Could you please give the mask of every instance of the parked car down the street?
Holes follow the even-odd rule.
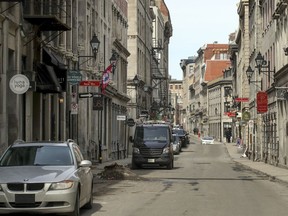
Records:
[[[214,138],[209,136],[205,136],[201,138],[201,144],[214,144]]]
[[[9,146],[0,159],[0,214],[17,213],[33,213],[37,214],[48,213],[61,213],[73,216],[79,216],[81,207],[88,208],[92,208],[93,198],[93,175],[91,169],[92,164],[89,160],[84,160],[79,148],[77,144],[72,139],[65,142],[48,141],[46,142],[32,142],[16,141],[13,145]]]
[[[177,128],[173,128],[172,133],[175,134],[176,134],[181,137],[182,143],[182,147],[186,147],[188,143],[188,136],[185,130],[183,129]]]
[[[174,134],[172,135],[173,139],[173,153],[175,154],[179,154],[181,152],[181,148],[182,144],[181,137],[180,137],[176,134]]]
[[[136,125],[134,139],[131,136],[131,142],[133,142],[133,148],[131,166],[132,169],[136,169],[148,164],[151,165],[166,166],[167,169],[173,169],[174,165],[174,158],[172,140],[172,136],[171,129],[170,125],[163,121],[155,121],[145,121]]]

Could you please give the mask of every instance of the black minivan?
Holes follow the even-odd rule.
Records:
[[[133,143],[132,161],[131,168],[134,169],[140,168],[142,165],[149,164],[164,166],[171,170],[174,166],[173,143],[171,126],[162,121],[148,121],[137,125],[135,130],[134,139],[130,139]]]

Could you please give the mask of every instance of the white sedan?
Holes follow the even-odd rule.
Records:
[[[201,138],[201,144],[214,144],[214,138],[213,137],[205,136]]]

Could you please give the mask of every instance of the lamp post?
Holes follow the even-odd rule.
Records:
[[[259,74],[263,73],[267,73],[269,74],[268,76],[270,80],[270,73],[275,73],[275,65],[272,71],[270,67],[270,61],[266,61],[260,52],[259,52],[256,57],[255,59],[256,67],[258,70]],[[248,79],[249,85],[252,82],[262,82],[260,81],[251,81],[252,76],[254,72],[250,65],[249,65],[246,71],[246,74]]]
[[[266,61],[262,55],[259,51],[255,59],[255,68],[257,68],[259,73],[259,74],[264,73],[264,74],[267,73],[268,78],[268,82],[270,82],[270,77],[271,79],[270,73],[275,73],[275,65],[273,69],[270,68],[270,61]],[[262,81],[253,80],[251,81],[252,76],[254,72],[250,65],[249,65],[246,71],[246,73],[248,80],[249,84],[252,82],[258,82],[262,83]],[[258,156],[254,155],[256,154],[256,150],[255,141],[252,143],[250,143],[250,137],[248,137],[248,146],[252,145],[252,156],[253,160]],[[253,137],[255,134],[255,130],[252,131]],[[248,135],[249,133],[249,126],[248,128]],[[254,140],[253,138],[251,141]],[[271,78],[274,79],[274,77]],[[258,119],[258,116],[257,117]],[[249,150],[249,147],[248,148]],[[249,156],[250,158],[250,155]]]
[[[114,50],[112,50],[112,55],[110,59],[109,58],[110,64],[112,64],[113,69],[112,72],[114,74],[116,68],[116,64],[119,56],[117,52]]]
[[[94,54],[93,57],[96,58],[96,54],[97,55],[100,44],[100,42],[97,37],[95,33],[94,34],[90,42],[90,44],[92,48],[93,54]]]
[[[91,58],[96,59],[96,58],[98,51],[100,43],[100,42],[97,37],[95,33],[90,41],[90,45],[92,50],[93,55],[78,55],[77,69],[80,74],[80,58]],[[73,136],[76,136],[76,140],[78,141],[78,113],[75,117],[70,118],[72,119],[72,123],[71,128],[72,132],[70,134]],[[72,95],[78,95],[78,90],[77,86],[73,87],[72,85]],[[89,125],[87,121],[87,128],[88,126]],[[74,99],[77,100],[77,97]],[[69,106],[67,103],[67,107]],[[74,137],[72,138],[75,139]]]
[[[90,45],[92,49],[93,55],[78,55],[78,72],[80,68],[80,65],[79,58],[85,58],[83,57],[92,58],[96,59],[96,58],[100,44],[100,42],[97,37],[95,33],[94,34],[91,40],[90,41]]]
[[[136,114],[135,118],[137,118],[138,112],[138,86],[140,82],[140,78],[139,80],[137,73],[133,79],[133,81],[135,88],[135,116]]]

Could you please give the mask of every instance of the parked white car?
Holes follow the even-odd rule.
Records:
[[[84,159],[77,144],[72,139],[65,142],[48,141],[46,142],[17,142],[9,147],[5,152],[0,159],[0,214],[19,213],[26,215],[26,213],[33,213],[37,214],[48,213],[54,214],[59,213],[74,216],[80,216],[79,210],[81,207],[89,209],[92,208],[93,196],[93,175],[91,169],[92,163]]]

